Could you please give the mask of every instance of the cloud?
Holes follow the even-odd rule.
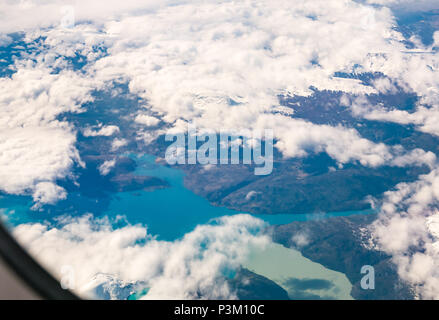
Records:
[[[53,55],[71,56],[78,52],[87,57],[88,64],[81,71],[96,87],[115,80],[128,82],[130,91],[143,99],[148,113],[158,116],[136,115],[136,121],[153,127],[160,121],[175,128],[189,121],[195,121],[200,128],[237,130],[250,128],[273,129],[279,150],[287,157],[305,156],[310,152],[326,152],[340,163],[357,162],[367,166],[400,163],[392,148],[363,139],[355,130],[342,127],[322,126],[292,118],[289,112],[280,112],[278,95],[311,95],[313,88],[321,90],[339,90],[352,94],[369,94],[392,89],[389,83],[376,81],[375,87],[366,85],[359,80],[334,77],[334,72],[382,72],[408,90],[417,91],[427,102],[434,98],[430,89],[438,80],[437,74],[430,68],[438,62],[434,54],[407,54],[403,36],[394,29],[394,17],[388,8],[371,6],[351,1],[321,0],[289,2],[284,0],[262,1],[253,3],[228,1],[192,1],[152,1],[147,4],[139,1],[128,1],[121,3],[97,1],[92,4],[80,0],[73,7],[78,22],[74,28],[66,29],[56,23],[62,1],[54,3],[28,1],[26,6],[13,6],[8,1],[6,14],[11,19],[6,28],[25,17],[30,20],[26,35],[28,39],[44,38],[44,49],[38,61],[45,66],[53,65]],[[35,10],[46,10],[49,17],[44,23],[35,17]],[[140,132],[138,137],[149,141],[158,134]],[[104,46],[105,55],[99,50],[92,50]],[[113,152],[120,147],[116,141]],[[410,156],[404,156],[408,164]],[[49,29],[39,28],[51,25]]]
[[[425,299],[439,299],[439,212],[438,208],[439,202],[439,172],[436,168],[429,174],[421,177],[418,181],[408,184],[404,183],[397,186],[395,190],[386,193],[378,220],[371,227],[372,232],[377,248],[391,255],[393,261],[397,266],[400,277],[413,285],[419,297]]]
[[[70,70],[65,70],[58,74],[54,74],[52,69],[47,68],[43,63],[36,63],[31,60],[24,60],[17,63],[17,71],[10,77],[0,78],[0,104],[1,108],[0,119],[0,127],[5,128],[49,126],[65,127],[66,123],[57,121],[57,117],[62,114],[67,112],[78,113],[85,111],[82,107],[84,103],[92,101],[90,90],[96,86],[92,81]]]
[[[118,126],[112,125],[105,126],[99,125],[96,131],[91,128],[86,128],[83,133],[84,136],[87,137],[106,136],[107,137],[111,136],[120,132],[120,130]]]
[[[275,128],[276,136],[282,138],[274,145],[287,157],[302,157],[307,156],[309,152],[325,152],[340,163],[358,162],[364,166],[376,167],[388,164],[402,167],[410,165],[420,165],[425,164],[431,167],[435,165],[436,161],[436,157],[432,152],[428,152],[418,149],[408,152],[398,145],[389,147],[382,143],[375,143],[361,137],[355,129],[349,129],[341,126],[335,127],[327,125],[318,125],[305,121],[297,119],[285,119],[278,115],[264,115],[262,122],[269,127]],[[258,127],[260,122],[255,122],[254,127]]]
[[[312,152],[325,152],[341,163],[357,161],[366,166],[404,163],[392,148],[363,139],[355,130],[342,127],[322,126],[292,118],[290,113],[279,113],[278,94],[307,96],[312,93],[311,87],[323,90],[339,90],[352,94],[368,94],[394,90],[391,84],[379,80],[372,86],[362,84],[359,80],[333,77],[337,71],[350,72],[359,67],[359,72],[387,72],[410,90],[418,91],[431,99],[430,84],[437,76],[427,69],[438,58],[419,55],[407,55],[402,35],[394,30],[394,19],[390,10],[362,5],[351,1],[295,1],[279,1],[256,2],[253,7],[246,4],[226,1],[221,3],[205,1],[196,5],[180,2],[173,6],[162,6],[155,11],[106,23],[105,31],[113,40],[107,55],[89,67],[90,72],[103,81],[121,77],[128,80],[130,90],[148,102],[147,108],[159,115],[161,120],[177,128],[185,122],[195,122],[199,128],[236,130],[252,128],[260,129],[273,128],[278,148],[286,157],[300,157]],[[431,164],[432,155],[428,154],[425,158]],[[410,154],[403,158],[409,163]],[[365,16],[374,18],[363,22]]]
[[[12,39],[8,36],[4,34],[1,34],[0,32],[0,47],[6,46],[10,44],[12,41]]]
[[[111,169],[115,167],[116,161],[115,159],[111,160],[108,160],[103,163],[99,166],[99,170],[100,174],[104,176],[108,174],[111,170]]]
[[[41,194],[41,186],[37,187],[40,182],[49,182],[64,178],[68,174],[70,169],[75,163],[80,163],[79,155],[74,145],[76,141],[76,136],[70,131],[62,128],[38,127],[30,126],[22,128],[10,128],[0,130],[0,188],[8,193],[19,194],[31,193],[36,192],[33,197],[41,202],[47,199],[54,199],[51,197],[47,198]]]
[[[60,187],[55,184],[51,182],[39,182],[35,187],[33,194],[33,199],[36,204],[33,208],[37,208],[41,204],[54,204],[59,200],[66,199],[67,194],[64,188]]]
[[[153,127],[159,124],[160,120],[155,117],[143,114],[140,114],[136,116],[135,121],[136,122],[145,126],[149,127]]]
[[[116,151],[121,148],[127,145],[128,143],[128,141],[127,140],[122,138],[123,139],[115,138],[112,143],[111,147],[111,151]]]
[[[415,112],[410,112],[393,108],[389,108],[381,105],[371,105],[366,97],[362,96],[354,100],[351,107],[354,115],[360,117],[370,120],[390,122],[398,123],[404,125],[414,125],[417,130],[434,135],[439,136],[439,126],[437,125],[439,122],[439,105],[428,106],[418,103]]]
[[[292,236],[291,241],[296,247],[301,248],[308,245],[310,242],[310,238],[309,233],[305,231],[302,231],[297,233]]]
[[[381,112],[364,115],[375,119],[404,118],[405,123],[416,123],[421,131],[437,133],[436,123],[439,80],[438,55],[421,44],[410,52],[403,43],[404,37],[394,29],[395,20],[391,9],[352,1],[325,0],[297,1],[276,0],[255,2],[215,1],[153,1],[95,2],[77,1],[73,7],[77,24],[72,29],[61,26],[60,8],[68,2],[25,1],[18,4],[4,0],[4,14],[8,23],[0,23],[1,32],[25,30],[25,41],[41,39],[40,51],[16,62],[17,72],[10,78],[1,78],[1,107],[0,124],[10,129],[33,125],[35,133],[41,128],[43,133],[35,136],[42,138],[48,127],[67,131],[68,124],[55,119],[64,112],[84,112],[83,103],[92,101],[91,92],[117,81],[128,83],[130,92],[141,98],[147,113],[136,115],[135,121],[154,127],[162,120],[165,125],[179,129],[192,120],[199,127],[217,130],[274,129],[277,149],[286,157],[304,157],[311,153],[325,152],[340,163],[357,162],[365,166],[432,164],[436,161],[433,154],[418,149],[407,153],[398,146],[388,146],[365,139],[354,129],[338,126],[320,125],[294,118],[279,105],[278,95],[296,95],[309,96],[315,90],[339,90],[356,96],[382,92],[391,92],[396,84],[408,92],[416,92],[421,98],[417,114],[405,114]],[[61,153],[68,158],[56,157],[64,165],[47,172],[49,181],[67,174],[73,162],[77,161],[71,140]],[[389,80],[376,80],[371,87],[358,80],[334,77],[334,72],[382,72]],[[48,178],[35,174],[15,188],[3,184],[0,188],[20,193],[33,189],[38,181]],[[66,58],[77,54],[83,55],[87,63],[78,73],[66,68]],[[103,126],[95,131],[88,127],[83,133],[88,136],[110,136],[118,132],[117,126]],[[112,147],[113,152],[126,145],[128,141],[115,138]],[[139,131],[139,138],[149,141],[159,134]],[[31,159],[34,148],[25,151],[27,159]],[[61,73],[52,72],[61,67]],[[31,137],[28,145],[36,139]]]
[[[66,194],[55,182],[67,176],[73,165],[80,164],[74,129],[59,116],[67,112],[84,112],[82,104],[92,101],[91,92],[117,81],[127,82],[130,92],[141,98],[147,114],[154,114],[157,121],[145,115],[137,115],[136,121],[153,126],[160,121],[177,130],[185,130],[187,122],[194,121],[199,128],[239,130],[244,129],[275,129],[276,147],[287,157],[304,157],[311,153],[325,152],[340,163],[357,162],[365,166],[428,164],[437,167],[435,154],[418,149],[408,152],[397,146],[389,146],[364,139],[356,130],[341,126],[319,125],[292,117],[291,113],[279,106],[278,95],[310,96],[314,89],[346,92],[342,102],[348,104],[347,95],[362,96],[379,93],[393,93],[397,87],[420,97],[415,113],[393,110],[385,106],[371,106],[356,99],[352,105],[353,112],[368,119],[413,124],[421,131],[438,135],[439,57],[435,48],[439,43],[439,32],[434,33],[434,45],[427,47],[412,37],[415,49],[407,49],[403,35],[395,30],[394,4],[412,9],[419,1],[377,0],[367,2],[390,7],[374,6],[354,1],[324,0],[279,0],[247,2],[194,0],[144,1],[76,1],[73,7],[77,24],[72,29],[61,26],[64,5],[71,5],[70,1],[14,1],[1,0],[0,33],[25,31],[25,42],[41,39],[40,51],[16,61],[16,74],[0,80],[0,188],[8,193],[31,194],[38,203],[52,203]],[[261,225],[247,216],[221,219],[218,225],[201,226],[174,244],[154,240],[142,226],[129,226],[115,230],[108,221],[87,217],[65,221],[59,228],[38,224],[18,226],[15,235],[57,274],[61,265],[72,264],[78,274],[79,287],[85,286],[96,273],[116,274],[122,281],[147,280],[150,287],[149,297],[195,298],[199,292],[208,297],[234,297],[217,275],[237,265],[245,252],[246,245],[266,241],[247,230]],[[423,298],[438,298],[438,175],[437,168],[412,184],[402,184],[387,193],[379,219],[374,226],[375,239],[382,250],[391,254],[402,278],[413,283]],[[387,76],[367,85],[358,80],[334,77],[334,72],[357,73],[381,73]],[[70,71],[65,57],[85,56],[87,64],[78,72]],[[102,127],[95,131],[86,131],[91,135],[113,135],[118,131],[113,127]],[[138,136],[148,141],[161,134],[141,131]],[[115,138],[111,150],[122,148],[129,141]],[[422,1],[423,8],[438,6],[434,1]],[[11,40],[2,34],[0,42],[6,44]],[[111,163],[103,163],[103,174]]]
[[[67,122],[59,120],[59,116],[67,112],[78,113],[84,110],[80,107],[86,102],[92,101],[90,91],[93,86],[90,81],[69,70],[56,74],[43,65],[30,61],[16,64],[17,71],[10,77],[0,78],[0,189],[8,193],[19,194],[30,194],[39,205],[45,202],[51,203],[58,198],[63,198],[65,194],[60,189],[52,184],[55,180],[64,178],[70,173],[70,169],[75,165],[83,165],[75,147],[76,139],[76,134],[74,130]]]
[[[251,246],[266,246],[270,238],[259,233],[266,224],[260,220],[247,215],[237,215],[218,219],[214,224],[199,226],[179,240],[172,242],[159,241],[147,233],[146,227],[128,225],[115,230],[108,219],[95,219],[90,216],[75,218],[66,218],[59,227],[51,227],[41,224],[26,224],[15,227],[14,235],[25,247],[55,275],[61,279],[63,267],[67,266],[74,271],[75,287],[79,294],[94,292],[92,283],[96,274],[107,274],[124,283],[143,280],[149,288],[146,299],[187,299],[208,298],[213,299],[236,298],[236,294],[229,289],[225,278],[243,263]]]

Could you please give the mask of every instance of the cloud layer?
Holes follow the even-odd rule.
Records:
[[[437,207],[438,174],[435,155],[418,149],[408,152],[397,146],[389,146],[364,139],[355,129],[342,126],[318,125],[292,117],[290,112],[280,112],[279,95],[309,96],[314,90],[335,90],[362,97],[376,93],[391,93],[400,88],[419,97],[417,108],[413,113],[393,109],[389,106],[372,106],[364,99],[342,101],[351,105],[353,113],[368,119],[411,125],[426,133],[438,135],[439,103],[439,32],[434,33],[434,44],[426,46],[417,38],[406,39],[395,29],[396,23],[391,8],[413,8],[419,1],[397,0],[342,1],[338,0],[204,1],[171,0],[167,1],[76,1],[73,7],[69,1],[17,1],[1,0],[0,46],[9,45],[12,40],[6,33],[24,31],[27,43],[40,38],[39,51],[17,60],[12,78],[0,78],[0,190],[10,193],[32,195],[37,204],[50,203],[66,197],[65,190],[56,185],[56,180],[65,178],[75,164],[82,164],[76,149],[75,127],[60,118],[65,112],[83,112],[82,104],[92,101],[90,92],[116,81],[128,83],[130,92],[143,99],[145,113],[133,115],[133,119],[149,128],[162,123],[183,131],[188,121],[196,121],[198,128],[221,129],[273,129],[277,140],[276,147],[287,157],[303,157],[313,152],[325,152],[340,163],[357,162],[365,166],[428,164],[433,171],[413,184],[400,184],[396,190],[387,193],[380,218],[374,226],[374,233],[379,247],[393,256],[402,278],[414,283],[421,298],[438,298]],[[75,264],[80,287],[98,272],[116,274],[124,281],[150,279],[150,297],[195,297],[197,290],[212,297],[231,297],[225,285],[212,290],[214,284],[221,285],[217,275],[239,261],[243,244],[257,240],[243,226],[259,224],[242,215],[238,220],[224,220],[217,226],[202,226],[177,243],[164,243],[150,239],[143,227],[130,226],[114,231],[108,222],[85,218],[66,222],[61,228],[55,228],[37,224],[20,226],[15,233],[35,254],[54,268],[55,274],[60,263]],[[368,85],[358,80],[334,77],[334,72],[357,73],[380,73],[386,76]],[[99,127],[84,132],[86,136],[111,135],[118,130],[113,127]],[[79,55],[86,63],[80,72],[69,68],[68,60]],[[75,16],[76,24],[72,29],[63,25],[69,12]],[[129,141],[114,139],[113,150],[124,147]],[[436,6],[436,1],[422,1],[423,8]],[[105,175],[111,168],[111,162],[100,168]],[[200,243],[209,243],[207,252],[200,251]],[[406,46],[407,40],[413,43],[413,49]]]
[[[371,228],[378,248],[392,255],[394,263],[398,266],[398,272],[401,278],[413,284],[420,298],[427,299],[439,299],[439,212],[438,208],[439,202],[439,171],[436,169],[429,174],[421,177],[419,181],[409,184],[401,184],[397,186],[396,190],[387,192],[379,218]]]
[[[82,165],[79,155],[75,147],[76,137],[74,129],[66,121],[61,121],[57,118],[65,112],[82,112],[81,105],[92,99],[89,93],[92,87],[89,82],[73,72],[67,70],[55,75],[50,70],[30,61],[25,65],[19,65],[16,73],[9,78],[0,78],[0,190],[16,194],[33,194],[34,200],[43,203],[52,203],[57,199],[65,198],[65,192],[52,184],[58,179],[62,179],[69,174],[70,170],[74,164]],[[49,184],[54,186],[48,188]]]
[[[145,108],[172,126],[178,127],[189,121],[195,121],[200,128],[235,130],[253,128],[282,128],[275,131],[278,146],[285,156],[304,156],[310,151],[324,151],[341,163],[355,161],[372,166],[392,163],[397,155],[385,146],[366,141],[355,130],[339,127],[319,126],[292,118],[287,114],[270,115],[279,109],[278,95],[310,95],[313,88],[324,90],[339,90],[354,94],[378,93],[384,85],[377,83],[373,86],[365,85],[358,80],[333,77],[336,72],[383,72],[406,88],[417,92],[427,100],[432,100],[431,86],[437,83],[437,73],[431,70],[437,59],[434,55],[407,55],[402,35],[394,30],[394,19],[390,10],[385,7],[373,7],[352,1],[294,1],[275,0],[238,2],[228,1],[197,1],[151,2],[147,6],[135,1],[128,1],[122,9],[118,4],[111,9],[103,8],[109,15],[106,19],[97,9],[103,5],[98,1],[95,7],[89,8],[87,18],[95,23],[66,30],[54,23],[56,29],[34,32],[33,38],[43,34],[49,52],[55,51],[65,54],[78,51],[88,57],[87,75],[101,83],[117,79],[129,82],[129,90],[145,100]],[[107,55],[96,58],[85,44],[106,46]],[[138,122],[150,126],[159,123],[146,114],[136,117]],[[78,2],[74,9],[79,21],[84,18],[84,2]],[[135,9],[139,10],[136,15],[129,14]]]
[[[173,242],[158,241],[148,234],[145,227],[129,225],[115,229],[109,219],[94,219],[90,216],[72,219],[68,218],[61,222],[60,227],[50,227],[40,224],[27,224],[18,226],[14,231],[14,235],[36,258],[61,279],[65,275],[62,271],[67,269],[73,272],[73,283],[76,291],[83,295],[96,296],[96,288],[102,281],[96,282],[95,275],[106,274],[122,283],[144,282],[149,289],[145,299],[232,299],[237,297],[229,287],[226,280],[244,262],[251,247],[255,246],[262,247],[268,244],[269,238],[260,233],[265,223],[248,215],[237,215],[221,218],[212,224],[199,226],[180,240]]]
[[[36,182],[51,181],[64,177],[78,157],[74,149],[74,132],[67,123],[58,121],[57,117],[66,112],[82,112],[81,105],[91,100],[90,92],[116,80],[127,82],[131,92],[142,98],[145,104],[145,114],[132,115],[137,123],[153,128],[162,121],[173,127],[183,129],[188,121],[195,121],[200,128],[237,130],[244,129],[275,129],[276,147],[287,157],[302,157],[312,152],[326,152],[340,163],[358,162],[365,166],[426,164],[432,166],[434,156],[419,149],[409,154],[397,147],[390,147],[363,139],[355,129],[314,124],[291,117],[291,113],[279,113],[278,95],[310,95],[313,88],[324,90],[338,90],[357,95],[377,93],[387,85],[376,82],[374,86],[365,85],[358,80],[333,77],[336,72],[382,72],[408,91],[418,92],[424,103],[435,103],[439,79],[437,54],[407,54],[402,35],[395,31],[393,14],[387,7],[374,7],[352,1],[325,0],[275,1],[151,1],[97,2],[81,1],[66,9],[69,1],[28,1],[19,2],[3,1],[3,13],[9,23],[0,25],[2,32],[25,31],[25,40],[29,42],[39,39],[38,51],[16,62],[16,73],[10,78],[1,79],[0,124],[8,129],[2,135],[4,141],[11,134],[28,147],[2,152],[2,172],[10,178],[1,182],[0,189],[13,194],[35,189]],[[411,115],[407,118],[429,132],[437,131],[430,114],[422,116]],[[112,135],[118,131],[114,126],[85,129],[85,136]],[[80,55],[86,63],[82,70],[76,72],[68,68],[68,59]],[[45,152],[39,146],[51,144],[45,137],[50,127],[57,149]],[[76,22],[71,29],[63,25],[66,12],[74,16]],[[18,164],[32,168],[32,174],[18,174]],[[128,141],[114,140],[113,151],[123,147]],[[35,158],[35,163],[47,163],[46,170],[36,169],[31,162]],[[13,157],[23,160],[12,166]],[[35,12],[44,12],[44,22]],[[139,137],[151,137],[139,131]],[[40,201],[50,198],[39,196]]]

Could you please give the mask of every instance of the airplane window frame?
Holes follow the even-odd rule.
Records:
[[[62,288],[60,282],[57,280],[43,267],[33,258],[29,254],[13,237],[8,229],[0,222],[0,259],[2,259],[6,265],[13,272],[37,295],[42,299],[49,300],[81,300],[77,296],[70,291]]]

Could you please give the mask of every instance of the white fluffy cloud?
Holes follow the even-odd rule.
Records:
[[[397,266],[399,275],[414,286],[420,298],[427,299],[439,299],[439,212],[438,208],[439,202],[439,171],[436,169],[429,174],[421,177],[419,181],[408,184],[404,183],[397,186],[396,190],[387,192],[378,220],[372,226],[374,238],[379,249],[389,253]]]
[[[80,163],[79,156],[74,146],[76,140],[75,136],[71,131],[60,128],[50,128],[30,126],[31,127],[4,129],[0,130],[0,188],[9,193],[20,194],[37,192],[33,195],[36,200],[42,201],[54,198],[48,194],[43,196],[43,189],[37,186],[41,182],[49,182],[64,178],[69,173],[69,169],[73,166],[75,162]]]
[[[155,117],[143,114],[140,114],[136,116],[135,121],[136,122],[140,124],[144,125],[147,127],[153,127],[159,124],[160,120]]]
[[[46,49],[35,59],[43,65],[57,64],[57,56],[72,56],[76,51],[87,57],[88,65],[82,70],[89,79],[93,79],[96,86],[116,80],[128,82],[130,91],[144,99],[146,108],[165,122],[175,127],[188,121],[196,121],[198,126],[211,129],[273,129],[278,142],[277,146],[285,156],[304,156],[311,152],[324,151],[341,163],[356,161],[369,166],[410,162],[410,156],[364,139],[354,130],[341,127],[321,126],[291,118],[288,113],[279,113],[278,94],[307,95],[312,93],[311,87],[323,90],[339,90],[356,94],[376,93],[387,86],[377,82],[374,88],[354,79],[342,79],[333,76],[336,71],[351,72],[357,67],[366,72],[383,72],[410,90],[416,91],[427,100],[432,100],[431,88],[437,81],[437,74],[431,70],[437,59],[434,55],[407,55],[401,34],[394,30],[394,17],[387,7],[374,7],[352,1],[325,0],[299,1],[274,0],[270,1],[152,1],[147,4],[139,1],[127,1],[123,3],[96,1],[93,5],[85,1],[79,1],[72,7],[77,21],[75,28],[65,29],[59,23],[59,10],[66,2],[25,1],[18,6],[6,1],[4,14],[10,19],[7,26],[0,24],[0,30],[6,31],[11,25],[27,30],[28,39],[44,36]],[[135,120],[154,127],[158,120],[139,114]],[[46,10],[49,18],[44,22],[35,17],[35,10]],[[86,131],[85,135],[110,134],[116,132],[104,127],[101,132]],[[432,156],[418,151],[417,155],[426,160],[430,165]],[[106,47],[106,55],[94,52],[93,47]],[[115,140],[114,151],[120,147],[122,140]],[[29,19],[28,24],[19,24],[24,17]],[[38,29],[45,26],[54,28]],[[403,156],[405,161],[396,158]],[[83,20],[90,22],[82,25]]]
[[[387,107],[382,105],[371,105],[365,97],[359,97],[352,102],[352,111],[354,115],[370,120],[392,122],[404,125],[413,125],[420,131],[434,135],[439,136],[439,104],[435,104],[431,106],[426,106],[422,104],[419,104],[414,112],[410,112]]]
[[[74,164],[83,165],[75,148],[76,134],[67,122],[58,120],[59,116],[66,112],[82,112],[81,105],[92,99],[89,93],[92,87],[89,81],[70,71],[64,71],[58,74],[53,74],[51,70],[37,63],[29,62],[17,64],[17,72],[9,78],[0,78],[0,189],[9,193],[20,194],[33,194],[33,199],[39,203],[52,203],[57,199],[65,197],[65,193],[60,188],[53,185],[54,180],[62,179],[69,174],[70,170]]]
[[[12,39],[8,36],[1,33],[0,34],[0,47],[9,45],[12,41]]]
[[[396,85],[408,92],[414,92],[421,98],[416,112],[411,114],[355,102],[352,111],[370,119],[412,124],[424,132],[438,135],[439,57],[434,49],[439,43],[439,32],[434,35],[435,43],[427,48],[417,38],[411,38],[417,48],[408,50],[403,43],[404,37],[394,29],[395,20],[388,6],[414,6],[419,1],[397,0],[371,0],[366,2],[331,0],[209,1],[199,0],[139,1],[76,1],[72,8],[77,25],[67,30],[61,25],[71,1],[1,1],[0,33],[24,30],[28,41],[44,36],[45,50],[17,63],[17,74],[0,80],[0,189],[12,193],[32,193],[36,201],[50,203],[65,196],[64,191],[54,183],[67,175],[72,165],[80,162],[75,146],[75,135],[69,124],[55,119],[65,112],[82,112],[81,105],[91,100],[90,91],[115,80],[128,82],[131,92],[144,99],[147,114],[157,115],[158,119],[176,128],[181,128],[194,119],[199,127],[215,129],[275,128],[276,146],[286,157],[301,157],[313,152],[325,152],[341,163],[357,161],[366,166],[422,164],[435,165],[435,155],[417,149],[407,153],[398,146],[388,146],[363,139],[356,130],[340,126],[318,125],[291,117],[289,112],[279,112],[278,94],[310,96],[312,87],[322,90],[338,90],[357,95],[395,91]],[[160,242],[150,238],[143,227],[130,226],[114,231],[108,222],[85,218],[67,222],[59,230],[38,224],[19,226],[15,233],[33,253],[48,264],[57,275],[61,264],[75,265],[80,286],[85,285],[98,272],[115,274],[125,281],[149,279],[150,297],[193,297],[197,290],[219,297],[230,297],[226,286],[211,288],[218,283],[218,272],[239,262],[246,243],[263,241],[247,232],[245,226],[259,225],[248,217],[224,219],[218,226],[201,226],[177,243]],[[380,218],[373,228],[380,248],[392,255],[402,277],[414,283],[422,297],[438,297],[438,266],[437,169],[415,183],[398,185],[397,190],[387,193]],[[357,80],[334,78],[336,72],[382,72],[389,80],[381,79],[368,86]],[[88,63],[81,72],[63,71],[59,74],[51,73],[53,68],[67,65],[63,57],[73,57],[76,52],[85,56]],[[113,135],[116,128],[100,128],[89,135]],[[153,127],[157,121],[143,116],[136,120]],[[125,145],[127,140],[114,139],[113,152]],[[422,1],[422,6],[436,5],[436,1]],[[0,42],[6,44],[11,40],[2,35]],[[146,240],[146,245],[138,245],[136,240]],[[155,134],[142,132],[148,139]],[[206,241],[208,245],[204,250],[200,244]],[[107,48],[104,55],[97,47]]]
[[[417,165],[426,164],[431,167],[435,165],[436,161],[436,156],[431,152],[426,152],[420,149],[416,149],[408,153],[399,146],[389,147],[382,143],[374,143],[361,137],[356,130],[344,128],[342,126],[334,127],[327,125],[316,125],[302,120],[292,119],[286,119],[278,115],[263,115],[262,122],[270,128],[276,128],[276,134],[282,138],[276,143],[276,147],[287,157],[296,157],[305,156],[310,152],[324,152],[341,163],[358,162],[365,166],[375,167],[387,164],[398,166]],[[260,124],[256,121],[255,125],[256,127]]]
[[[82,134],[86,137],[105,136],[109,137],[117,133],[120,131],[119,127],[113,125],[103,126],[101,125],[97,127],[99,128],[86,128]]]
[[[47,204],[53,204],[62,199],[66,199],[67,195],[65,189],[51,182],[39,182],[35,187],[33,194],[33,199],[37,206],[42,203]]]
[[[409,153],[364,139],[354,129],[317,125],[290,117],[290,113],[279,113],[278,94],[310,95],[312,87],[323,90],[339,90],[356,94],[366,94],[393,89],[392,84],[376,81],[373,87],[356,80],[333,77],[335,71],[382,72],[402,87],[420,94],[422,104],[436,103],[439,82],[438,57],[420,45],[416,54],[410,54],[402,43],[403,36],[395,31],[392,13],[387,7],[374,7],[352,1],[320,0],[291,2],[284,0],[262,1],[151,1],[146,4],[141,1],[94,1],[77,1],[73,7],[69,1],[22,1],[18,3],[4,0],[2,6],[3,21],[0,25],[1,32],[26,31],[27,41],[43,36],[44,50],[17,62],[17,71],[11,79],[1,78],[0,125],[20,132],[19,128],[32,125],[36,136],[25,142],[24,133],[29,134],[29,127],[21,135],[21,143],[28,145],[21,159],[29,159],[27,166],[35,171],[28,179],[18,178],[2,182],[0,189],[20,194],[33,189],[39,181],[51,181],[66,175],[73,162],[78,160],[74,150],[74,139],[64,139],[71,132],[67,124],[54,120],[64,112],[82,112],[81,105],[91,100],[90,91],[114,80],[129,82],[130,91],[147,101],[144,107],[161,119],[140,113],[134,120],[153,127],[161,120],[175,127],[190,121],[196,121],[198,126],[213,129],[275,129],[276,146],[287,157],[305,156],[310,152],[326,152],[340,163],[357,162],[367,166],[434,163],[433,155],[419,150]],[[30,160],[39,149],[48,128],[59,128],[57,159],[45,156],[44,161],[57,161],[50,172],[34,168]],[[420,105],[418,113],[400,115],[426,132],[437,133],[435,106],[427,109]],[[65,57],[72,57],[78,53],[86,57],[88,63],[82,73],[64,70],[59,74],[52,74],[51,69],[66,67]],[[112,135],[119,131],[114,125],[84,130],[85,136]],[[76,25],[69,29],[61,24],[67,12],[74,15]],[[126,144],[125,140],[115,139],[112,148],[114,152]],[[159,133],[139,131],[139,136],[149,140]],[[13,175],[15,166],[8,164],[3,171]],[[393,114],[375,115],[375,119],[392,118]],[[106,48],[106,55],[102,54],[98,47]],[[11,160],[3,156],[3,164]]]
[[[67,124],[56,121],[56,117],[66,112],[80,112],[84,111],[81,107],[83,103],[91,101],[90,89],[94,87],[91,80],[85,78],[72,71],[66,70],[58,74],[54,74],[51,69],[45,67],[44,64],[35,63],[30,60],[18,62],[17,68],[17,72],[13,74],[11,78],[0,78],[0,128],[7,128],[37,126],[46,126],[50,125],[60,127]]]
[[[73,270],[76,291],[81,294],[91,294],[93,290],[94,276],[102,273],[111,275],[123,282],[144,281],[149,288],[147,299],[194,299],[202,297],[214,299],[235,298],[235,294],[228,286],[224,277],[243,263],[251,247],[268,245],[269,237],[260,234],[265,222],[247,215],[236,215],[236,216],[220,218],[215,224],[198,226],[195,230],[187,234],[181,239],[174,242],[156,241],[143,226],[128,226],[118,229],[113,229],[112,224],[106,219],[94,219],[90,216],[65,220],[59,228],[38,224],[19,225],[14,231],[14,235],[31,253],[61,279],[63,267]]]
[[[100,174],[104,176],[108,174],[115,165],[116,164],[116,160],[114,159],[110,160],[108,160],[103,163],[99,166],[99,170]]]
[[[395,31],[391,11],[385,8],[375,8],[348,1],[276,1],[233,2],[225,1],[220,3],[208,1],[192,4],[183,1],[132,17],[107,22],[104,29],[113,41],[108,51],[109,55],[97,61],[88,69],[100,80],[119,78],[127,79],[131,91],[148,101],[147,108],[161,116],[162,120],[176,127],[186,121],[196,121],[197,126],[212,129],[225,129],[272,128],[279,142],[276,146],[287,156],[304,156],[310,151],[324,151],[339,162],[357,161],[368,166],[409,162],[411,155],[404,155],[404,160],[395,160],[396,156],[391,148],[362,139],[355,130],[340,127],[321,126],[292,118],[287,114],[269,115],[278,110],[277,94],[310,95],[310,86],[323,90],[340,90],[356,94],[368,94],[383,90],[384,83],[376,83],[374,87],[363,85],[357,80],[336,78],[332,75],[337,71],[351,72],[355,66],[362,66],[364,72],[388,72],[406,86],[412,85],[411,89],[427,93],[429,87],[428,78],[420,71],[416,73],[423,78],[420,85],[412,79],[416,64],[421,64],[424,70],[428,69],[429,61],[412,61],[413,56],[407,58],[401,35]],[[414,68],[399,68],[409,59]],[[427,161],[431,165],[433,154],[426,154]]]
[[[116,151],[125,146],[129,143],[128,142],[126,139],[120,138],[122,139],[117,138],[113,140],[111,146],[111,151],[115,152]]]

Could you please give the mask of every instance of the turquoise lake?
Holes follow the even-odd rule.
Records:
[[[126,217],[129,223],[147,225],[148,233],[160,240],[171,241],[178,239],[194,229],[197,225],[209,223],[212,219],[224,216],[245,213],[211,205],[206,199],[193,193],[184,186],[184,173],[180,170],[157,164],[154,156],[127,154],[138,164],[134,174],[157,177],[166,180],[171,187],[149,191],[143,190],[132,192],[121,192],[114,195],[106,208],[100,215],[114,217],[122,215]],[[303,257],[297,250],[284,248],[280,245],[272,243],[269,249],[258,248],[252,251],[250,256],[244,265],[248,269],[265,276],[287,290],[290,298],[294,299],[297,293],[294,288],[288,287],[285,281],[291,278],[313,278],[331,282],[331,289],[320,291],[311,291],[303,293],[334,299],[351,299],[350,293],[352,286],[344,274],[328,269]],[[29,197],[9,196],[2,196],[0,200],[0,215],[12,226],[22,223],[37,222],[53,219],[48,212],[31,211],[32,201]],[[296,221],[302,221],[352,215],[373,213],[373,210],[315,214],[252,215],[270,224],[284,224]],[[71,194],[77,206],[90,211],[87,202],[77,195]],[[142,291],[138,297],[131,297],[136,300],[147,293]]]
[[[186,233],[191,231],[199,224],[204,224],[217,217],[246,213],[212,205],[205,199],[184,187],[184,173],[177,169],[171,168],[155,163],[155,157],[148,155],[134,155],[129,155],[139,164],[134,174],[152,176],[164,179],[170,183],[171,187],[152,191],[128,192],[119,193],[112,200],[106,213],[110,216],[125,215],[131,223],[140,223],[148,225],[148,229],[151,234],[158,235],[159,239],[170,241],[181,237]],[[374,213],[373,209],[363,211],[354,211],[319,214],[303,214],[255,215],[254,216],[265,221],[269,224],[285,224],[295,221],[303,221],[358,214],[365,214]]]
[[[246,213],[212,205],[204,198],[195,194],[184,186],[184,175],[183,171],[155,163],[155,157],[151,155],[126,154],[137,162],[137,167],[134,174],[151,176],[165,179],[171,187],[149,191],[141,190],[133,192],[120,192],[112,196],[107,209],[99,214],[114,217],[120,215],[126,216],[129,223],[147,225],[149,233],[156,236],[161,240],[171,241],[180,238],[185,234],[193,230],[197,225],[207,223],[212,219],[224,216]],[[12,227],[22,223],[41,222],[52,219],[57,215],[49,212],[31,211],[32,199],[28,197],[7,195],[0,198],[0,214]],[[296,221],[303,221],[321,219],[359,214],[367,214],[374,213],[374,210],[366,210],[316,214],[289,214],[269,215],[259,214],[254,216],[272,225],[290,223]],[[90,202],[85,201],[75,193],[68,196],[74,199],[74,204],[84,212],[95,213],[89,208]],[[73,214],[66,210],[66,214]]]

